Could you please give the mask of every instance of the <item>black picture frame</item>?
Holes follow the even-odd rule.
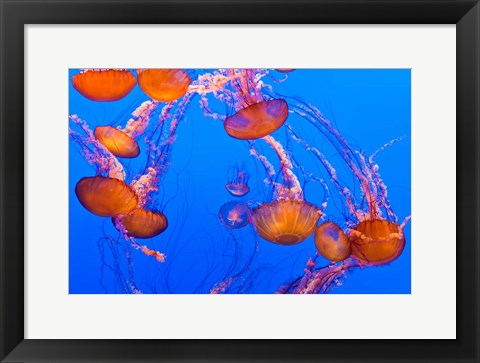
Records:
[[[402,1],[374,0],[288,0],[260,1],[170,0],[136,1],[0,0],[1,28],[1,93],[0,224],[1,289],[0,296],[0,359],[5,362],[128,362],[146,361],[173,362],[432,362],[480,362],[479,348],[479,204],[480,44],[480,5],[478,0],[406,0]],[[457,339],[453,340],[95,340],[24,340],[24,177],[24,41],[24,24],[156,24],[160,23],[177,24],[212,24],[221,23],[264,24],[456,24],[457,96],[456,214],[457,262],[456,266],[457,292]],[[447,262],[436,261],[447,269]]]

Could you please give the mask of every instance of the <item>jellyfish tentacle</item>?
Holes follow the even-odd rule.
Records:
[[[326,170],[333,184],[336,188],[345,198],[347,206],[349,209],[350,213],[354,215],[358,219],[363,217],[359,215],[354,198],[351,192],[347,187],[343,187],[340,183],[338,179],[336,171],[325,156],[318,149],[314,147],[309,145],[305,140],[300,138],[293,130],[288,124],[287,129],[292,136],[293,140],[299,143],[305,147],[307,151],[309,151],[319,160]]]
[[[144,245],[141,245],[137,243],[134,237],[129,236],[127,230],[122,223],[120,219],[114,219],[113,221],[115,227],[120,233],[124,240],[130,242],[131,246],[137,250],[143,253],[144,255],[153,257],[160,263],[164,263],[166,258],[165,254],[155,250],[151,249]]]
[[[83,136],[71,129],[69,131],[71,137],[73,141],[80,145],[80,152],[86,161],[90,164],[96,166],[98,174],[105,173],[111,178],[115,178],[120,180],[124,180],[126,175],[123,166],[113,154],[101,143],[97,140],[87,123],[76,115],[70,115],[69,117],[75,125],[79,126],[87,136]],[[92,146],[93,150],[89,147]]]
[[[357,261],[349,258],[338,264],[329,265],[315,269],[316,261],[311,259],[307,260],[307,265],[304,271],[304,275],[296,280],[291,284],[280,288],[279,293],[309,294],[319,294],[317,293],[325,294],[330,290],[335,281],[339,282],[339,279],[346,276],[346,272],[356,267],[360,267]]]

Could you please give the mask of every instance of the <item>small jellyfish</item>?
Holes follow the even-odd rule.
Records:
[[[343,230],[339,226],[332,222],[326,222],[316,228],[314,238],[318,253],[328,260],[334,263],[345,260],[351,253],[351,242]]]
[[[225,131],[233,138],[244,140],[250,140],[264,137],[275,131],[283,125],[288,116],[288,106],[286,101],[282,99],[274,99],[267,101],[262,101],[242,109],[232,116],[226,118],[224,125]]]
[[[146,69],[144,70],[137,70],[139,85],[143,92],[156,101],[165,102],[171,102],[178,99],[187,93],[192,78],[184,71],[179,69]]]
[[[350,233],[350,238],[352,245],[352,255],[366,266],[376,266],[390,263],[400,256],[405,246],[405,240],[402,229],[400,226],[393,222],[389,222],[383,219],[376,219],[372,220],[366,220],[361,222],[352,229]]]
[[[225,186],[227,190],[230,194],[234,196],[239,197],[243,196],[249,193],[250,189],[248,185],[249,174],[247,172],[245,168],[240,169],[236,164],[233,171],[233,177]]]
[[[114,101],[122,99],[133,89],[136,83],[136,80],[133,74],[129,70],[113,69],[106,70],[90,70],[77,74],[72,77],[72,83],[74,88],[85,97],[94,101]]]
[[[119,179],[103,177],[104,176],[97,176],[93,177],[83,177],[76,185],[75,192],[82,206],[92,213],[98,216],[109,217],[115,216],[121,214],[125,214],[136,208],[138,201],[138,197],[132,188]]]
[[[99,126],[95,128],[94,133],[95,138],[103,145],[114,155],[118,157],[129,158],[134,158],[139,155],[140,151],[138,144],[135,140],[123,131],[119,129],[109,126]]]
[[[249,208],[246,204],[239,202],[232,201],[223,205],[220,209],[218,215],[221,222],[226,226],[230,228],[237,229],[245,227],[250,221],[251,212]]]
[[[321,211],[314,205],[302,200],[285,199],[263,204],[253,211],[253,221],[256,230],[261,237],[271,242],[283,245],[292,245],[300,243],[309,237],[314,231],[320,216]]]
[[[125,229],[129,237],[144,238],[152,238],[162,233],[168,226],[168,222],[166,217],[163,213],[146,210],[142,208],[137,208],[125,215],[111,219],[115,226],[117,226],[117,221],[121,223]]]
[[[296,69],[279,68],[281,69],[274,69],[277,71],[283,73],[288,73],[293,71]]]

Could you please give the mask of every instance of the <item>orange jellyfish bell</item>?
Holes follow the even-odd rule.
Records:
[[[261,206],[253,211],[253,222],[256,230],[261,237],[271,242],[283,245],[292,245],[297,244],[305,240],[313,233],[321,213],[319,209],[314,205],[302,200],[293,200],[288,199],[284,200],[278,200],[274,202],[261,205]]]
[[[280,128],[286,120],[288,115],[288,106],[286,101],[282,99],[273,99],[275,100],[263,101],[247,107],[239,111],[234,115],[227,118],[224,123],[224,127],[229,136],[234,138],[244,140],[248,140],[260,138],[268,135]]]
[[[318,251],[323,257],[332,262],[337,262],[345,260],[351,253],[351,242],[343,230],[336,224],[332,222],[326,222],[319,226],[315,231],[314,240]]]
[[[118,157],[127,158],[133,158],[139,155],[140,150],[137,142],[123,131],[110,126],[97,126],[94,131],[94,135],[99,142],[103,145],[114,155]]]
[[[86,98],[96,101],[115,101],[124,98],[134,87],[136,83],[136,80],[134,76],[130,71],[126,70],[108,69],[110,70],[88,70],[82,73],[74,75],[72,78],[73,87]]]
[[[191,82],[191,78],[185,71],[178,69],[147,69],[145,70],[137,70],[139,85],[143,92],[153,99],[162,102],[171,102],[181,97],[186,93]]]
[[[121,214],[125,214],[136,208],[138,202],[138,198],[135,192],[125,182],[118,179],[99,176],[93,177],[84,177],[76,184],[75,191],[78,199],[84,208],[96,215],[105,217],[109,217]]]
[[[350,234],[350,238],[352,245],[352,255],[365,265],[374,266],[390,263],[400,256],[405,246],[405,240],[402,229],[395,223],[380,219],[363,221],[353,228]]]
[[[141,208],[137,208],[127,214],[119,217],[117,217],[127,231],[128,236],[139,238],[152,238],[162,233],[168,226],[168,222],[166,216],[162,213],[149,211]],[[115,219],[113,219],[114,225],[115,223]]]

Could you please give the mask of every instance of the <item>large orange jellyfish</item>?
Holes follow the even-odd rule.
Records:
[[[361,222],[352,229],[350,233],[350,238],[352,246],[352,255],[359,261],[368,266],[382,265],[394,261],[402,252],[405,246],[405,238],[399,225],[393,222],[389,222],[383,219],[374,219],[372,220],[366,220]]]
[[[178,99],[187,93],[192,78],[185,71],[178,69],[145,69],[143,70],[137,70],[139,85],[143,92],[156,101],[165,102],[170,102]]]
[[[99,216],[108,217],[115,216],[121,214],[125,214],[136,208],[138,202],[138,198],[134,191],[124,182],[118,179],[99,176],[82,178],[76,185],[75,192],[82,206],[92,213]]]
[[[272,100],[259,102],[246,107],[240,110],[234,115],[227,118],[224,123],[224,127],[227,133],[232,137],[237,139],[248,140],[260,138],[268,135],[275,131],[283,125],[287,118],[288,114],[288,104],[282,99],[276,99]]]
[[[207,73],[200,76],[192,88],[202,96],[201,105],[207,116],[224,120],[224,127],[228,135],[234,138],[244,140],[251,140],[264,137],[279,129],[285,122],[288,116],[288,104],[284,99],[267,96],[264,90],[270,88],[262,81],[262,77],[269,73],[265,70],[249,69],[222,69],[211,73]],[[208,104],[207,94],[211,93],[219,100],[235,110],[234,114],[228,117],[212,112]]]
[[[297,177],[292,171],[293,165],[283,147],[280,143],[271,136],[267,136],[262,139],[273,148],[280,160],[281,170],[283,177],[283,183],[273,181],[275,172],[272,165],[263,155],[259,155],[252,143],[250,153],[257,158],[263,165],[267,173],[266,183],[273,184],[275,191],[275,198],[274,202],[262,204],[257,208],[253,210],[252,220],[255,228],[259,235],[265,239],[271,242],[284,245],[292,245],[300,243],[309,237],[314,231],[318,221],[322,213],[321,209],[303,199],[303,192]]]
[[[129,237],[144,238],[152,238],[162,233],[168,226],[168,222],[166,217],[163,213],[146,210],[142,208],[136,208],[127,214],[114,218],[113,222],[116,226],[118,221],[123,225]]]
[[[253,219],[256,230],[261,237],[271,242],[283,245],[292,245],[300,243],[309,237],[314,231],[320,216],[320,210],[314,205],[302,200],[278,200],[271,203],[263,204],[253,212]]]
[[[87,70],[72,77],[72,82],[75,89],[85,97],[94,101],[115,101],[124,98],[134,87],[136,83],[136,80],[133,74],[127,70],[118,69],[98,70],[93,69],[91,70]]]

